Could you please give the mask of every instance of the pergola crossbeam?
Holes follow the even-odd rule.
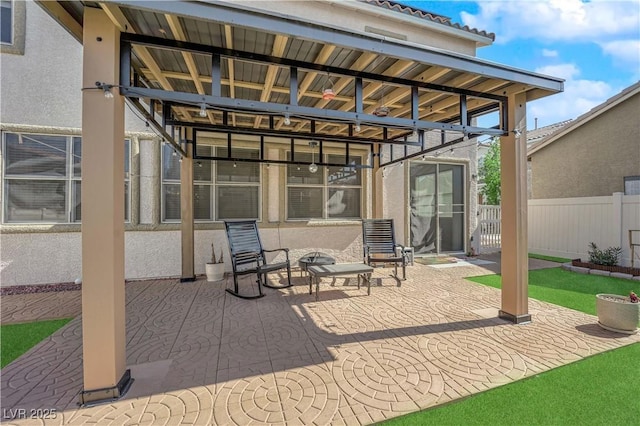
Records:
[[[138,34],[122,33],[122,39],[131,43],[135,46],[139,45],[212,55],[217,54],[228,57],[238,58],[269,65],[277,65],[289,67],[294,67],[350,77],[358,77],[368,80],[411,87],[416,86],[421,88],[444,93],[463,94],[474,97],[485,98],[501,101],[505,100],[505,97],[489,93],[485,93],[456,87],[396,77],[395,73],[381,74],[355,70],[351,68],[344,68],[291,59],[280,56],[268,55],[200,44],[160,38]],[[408,62],[407,67],[412,64]]]
[[[562,91],[564,85],[562,80],[468,56],[404,43],[375,35],[331,28],[294,19],[290,16],[248,10],[244,4],[212,2],[181,2],[147,1],[142,3],[131,0],[119,0],[117,3],[139,9],[171,13],[196,19],[224,23],[232,22],[237,26],[260,31],[268,28],[277,29],[278,33],[293,38],[297,38],[335,45],[360,51],[369,51],[384,56],[453,69],[459,71],[482,75],[488,78],[496,78],[529,85],[552,92]]]

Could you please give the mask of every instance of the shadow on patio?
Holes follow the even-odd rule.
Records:
[[[294,277],[294,288],[267,291],[267,296],[257,300],[241,300],[224,293],[225,284],[200,281],[183,285],[174,280],[145,281],[127,284],[127,360],[136,381],[123,401],[80,410],[76,405],[82,384],[81,322],[78,318],[2,371],[2,409],[56,408],[56,423],[146,424],[194,422],[198,424],[294,423],[369,423],[446,402],[537,373],[609,349],[640,340],[639,336],[625,337],[598,329],[592,316],[531,299],[532,324],[516,326],[496,318],[501,296],[498,290],[469,282],[459,277],[488,273],[475,265],[442,270],[420,265],[409,268],[408,278],[399,288],[384,268],[375,271],[371,297],[348,280],[338,279],[332,288],[326,279],[321,286],[319,303],[309,292],[305,278]],[[240,284],[251,285],[248,277]]]

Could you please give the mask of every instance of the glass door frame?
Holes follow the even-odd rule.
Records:
[[[430,253],[415,253],[416,257],[438,256],[443,254],[466,253],[468,250],[469,229],[468,218],[470,206],[470,201],[468,175],[469,165],[467,161],[458,161],[453,159],[444,161],[416,160],[410,161],[406,174],[406,189],[407,199],[405,215],[406,221],[405,233],[407,247],[414,247],[411,238],[411,169],[414,165],[427,164],[436,166],[435,181],[436,195],[436,207],[435,211],[436,219],[436,248],[434,252]],[[462,251],[442,251],[439,239],[440,233],[440,212],[438,187],[440,168],[441,165],[445,165],[458,166],[462,167],[462,188],[464,204],[462,213],[463,219]]]

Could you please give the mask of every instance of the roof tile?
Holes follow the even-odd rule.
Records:
[[[452,23],[450,18],[445,16],[422,10],[418,8],[407,6],[397,2],[389,0],[359,0],[359,1],[397,12],[413,16],[467,32],[489,38],[493,41],[495,41],[495,33],[489,33],[483,30],[479,30],[465,25],[463,26],[457,23]]]

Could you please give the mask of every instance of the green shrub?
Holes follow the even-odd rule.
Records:
[[[609,266],[614,266],[618,265],[620,257],[622,253],[621,247],[610,247],[602,250],[597,247],[595,243],[591,242],[589,246],[590,250],[588,251],[589,257],[589,262],[600,265]]]

